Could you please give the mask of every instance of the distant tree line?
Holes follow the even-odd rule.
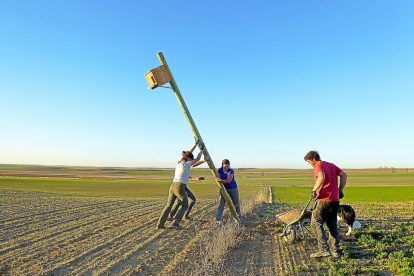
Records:
[[[382,171],[383,170],[387,171],[388,170],[388,167],[386,166],[382,167],[378,167],[380,168],[378,169]],[[395,168],[394,167],[390,167],[389,170],[390,168],[391,173],[395,173]],[[408,168],[407,171],[408,173]]]

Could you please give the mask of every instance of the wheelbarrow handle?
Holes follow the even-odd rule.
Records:
[[[310,197],[309,201],[307,203],[304,208],[305,211],[309,206],[311,202],[314,198],[312,197]],[[315,200],[316,202],[316,199]]]

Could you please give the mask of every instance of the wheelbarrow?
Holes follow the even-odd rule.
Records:
[[[286,224],[281,235],[280,236],[286,243],[291,244],[295,242],[295,240],[302,239],[306,239],[307,235],[314,237],[311,227],[311,220],[312,212],[308,208],[313,198],[310,198],[306,205],[305,205],[303,209],[296,209],[285,212],[276,216],[280,220]]]

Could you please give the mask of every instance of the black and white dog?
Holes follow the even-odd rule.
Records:
[[[356,217],[354,209],[351,206],[347,205],[339,205],[338,211],[337,215],[338,221],[343,221],[347,224],[348,228],[348,233],[347,231],[346,236],[350,236],[353,227],[355,229],[360,229],[361,227],[361,223],[355,220]]]

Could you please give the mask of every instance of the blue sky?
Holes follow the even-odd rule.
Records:
[[[309,168],[303,158],[309,150],[318,150],[322,158],[343,168],[414,167],[414,107],[414,3],[409,1],[205,1],[19,1],[0,1],[0,115],[2,120],[0,135],[0,164],[89,165],[96,166],[173,167],[182,150],[190,148],[195,140],[172,91],[167,89],[148,90],[144,73],[160,65],[156,54],[162,51],[216,166],[225,158],[230,159],[233,167],[284,168]]]

